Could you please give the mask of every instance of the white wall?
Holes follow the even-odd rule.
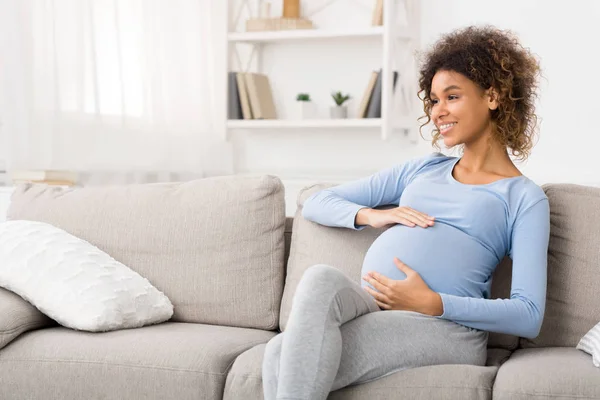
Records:
[[[486,0],[421,0],[421,46],[425,47],[437,39],[441,34],[466,25],[489,23],[501,28],[515,30],[522,42],[540,57],[544,76],[541,85],[538,114],[541,118],[539,141],[527,163],[517,166],[536,183],[561,182],[596,184],[600,182],[600,129],[593,119],[599,112],[600,80],[596,79],[600,55],[596,41],[600,34],[600,1],[582,0],[568,3],[543,0],[505,0],[501,2]],[[254,132],[234,135],[236,167],[240,172],[265,171],[280,174],[283,178],[302,176],[306,180],[289,183],[288,201],[295,198],[297,188],[313,180],[356,178],[381,168],[432,151],[428,141],[421,140],[415,145],[400,137],[384,142],[373,132],[312,131]],[[359,99],[366,83],[365,72],[379,63],[373,43],[357,42],[354,47],[334,47],[324,44],[315,47],[311,53],[303,53],[301,48],[283,48],[267,50],[264,68],[278,85],[290,85],[276,90],[282,92],[296,91],[303,87],[299,82],[317,80],[324,94],[317,99],[325,107],[329,105],[326,95],[330,89],[343,86]],[[338,7],[331,17],[340,20],[355,18],[351,7]],[[346,58],[349,64],[345,66],[330,61]],[[282,71],[285,66],[291,66],[291,71]],[[350,3],[350,0],[340,0],[336,3]]]

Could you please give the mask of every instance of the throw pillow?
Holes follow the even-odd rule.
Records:
[[[576,348],[585,352],[591,355],[594,366],[600,368],[600,323],[598,323],[585,335],[581,339],[576,347]]]
[[[0,223],[0,286],[17,294],[35,306],[42,312],[62,325],[74,329],[94,332],[133,328],[163,322],[171,318],[174,309],[169,299],[146,279],[93,245],[52,225],[36,221],[14,220]]]

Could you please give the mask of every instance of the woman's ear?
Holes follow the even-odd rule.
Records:
[[[498,94],[496,90],[492,87],[491,87],[487,90],[488,102],[488,106],[490,110],[495,110],[497,109],[499,105],[498,100]]]

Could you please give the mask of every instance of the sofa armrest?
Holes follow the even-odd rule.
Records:
[[[52,325],[54,321],[42,313],[36,308],[18,295],[4,288],[0,288],[0,350],[21,334],[27,331]]]

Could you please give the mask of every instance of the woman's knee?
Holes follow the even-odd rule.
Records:
[[[263,364],[270,365],[279,361],[283,336],[282,332],[267,342],[265,347]]]
[[[334,267],[323,264],[316,264],[306,269],[301,278],[295,290],[295,297],[316,300],[325,300],[321,297],[325,296],[328,297],[334,294],[340,285],[341,272]]]
[[[306,269],[301,278],[301,283],[311,287],[329,284],[336,284],[342,279],[346,279],[342,272],[336,268],[325,264],[316,264]]]
[[[323,264],[317,264],[308,268],[304,273],[294,293],[294,309],[299,308],[305,311],[308,310],[329,308],[332,301],[338,294],[342,290],[353,285],[353,282],[340,271],[334,267]]]

